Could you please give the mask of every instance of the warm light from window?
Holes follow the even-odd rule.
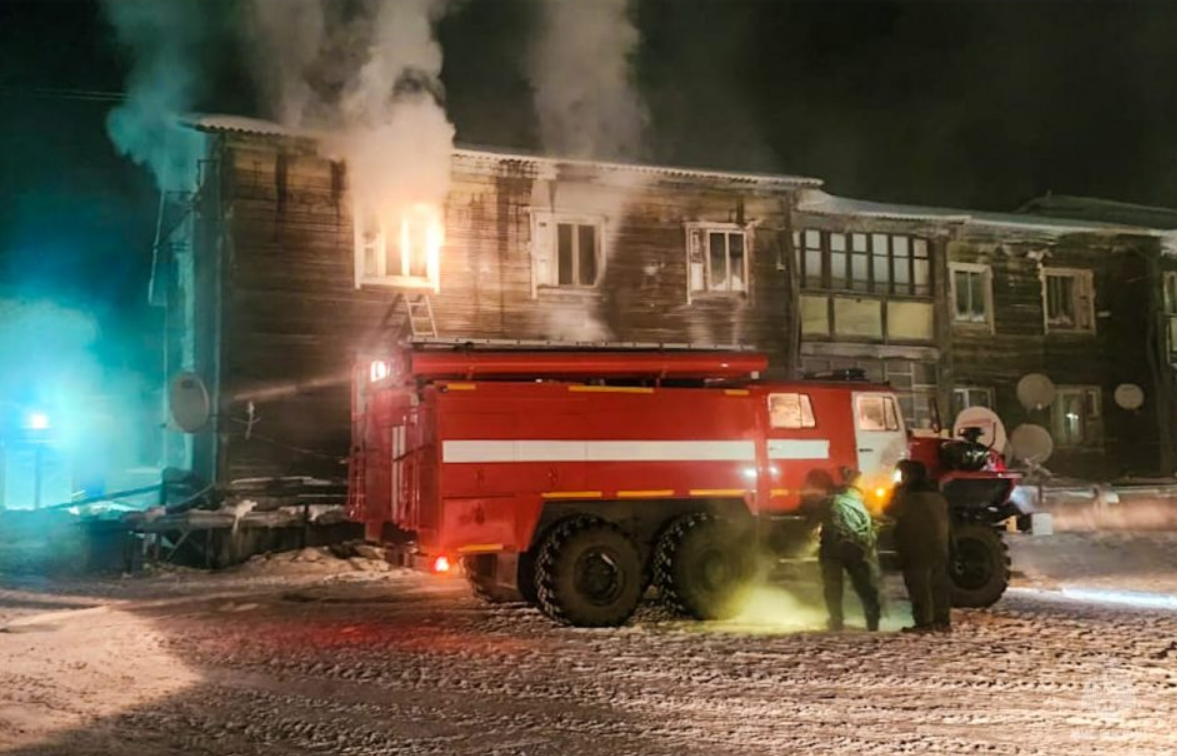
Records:
[[[377,360],[370,363],[370,379],[373,383],[378,382],[389,376],[390,372],[390,368],[388,362]]]

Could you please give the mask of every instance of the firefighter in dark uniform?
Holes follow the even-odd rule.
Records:
[[[881,612],[879,568],[874,524],[857,484],[859,475],[857,471],[845,469],[842,474],[846,484],[835,490],[830,475],[820,471],[812,472],[806,482],[810,490],[826,486],[826,495],[818,499],[810,515],[820,523],[819,554],[825,601],[829,615],[828,627],[832,630],[840,630],[844,628],[843,602],[843,573],[847,574],[862,604],[868,630],[878,631]]]
[[[912,608],[914,626],[905,630],[914,632],[951,631],[950,609],[951,585],[948,569],[951,543],[950,519],[948,502],[930,479],[925,464],[912,460],[899,462],[900,483],[896,488],[889,510],[890,515],[895,521],[895,542]]]

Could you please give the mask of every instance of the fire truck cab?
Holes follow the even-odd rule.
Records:
[[[496,346],[418,344],[358,364],[354,386],[350,510],[372,540],[396,545],[415,564],[438,568],[460,563],[476,593],[490,601],[523,598],[556,620],[584,627],[624,624],[652,582],[670,604],[683,613],[703,619],[730,615],[754,571],[759,549],[779,523],[802,521],[808,483],[820,477],[840,481],[846,469],[858,470],[870,505],[882,509],[897,461],[908,455],[908,435],[892,390],[841,375],[795,382],[762,382],[767,358],[750,352],[628,349],[534,350]]]

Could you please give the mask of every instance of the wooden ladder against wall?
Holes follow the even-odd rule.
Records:
[[[408,294],[402,293],[397,296],[404,301],[406,316],[406,329],[410,338],[416,339],[425,338],[438,338],[438,332],[429,294]]]

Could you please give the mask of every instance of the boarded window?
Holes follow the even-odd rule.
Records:
[[[807,394],[793,393],[782,393],[780,394],[770,394],[768,398],[769,406],[770,422],[771,428],[797,429],[817,427],[810,398]]]
[[[1064,269],[1045,269],[1043,276],[1043,293],[1045,317],[1047,331],[1094,331],[1094,305],[1092,271]]]
[[[846,297],[834,297],[834,326],[836,335],[881,340],[883,333],[881,307],[882,303],[876,299],[857,299]]]
[[[802,334],[806,336],[830,336],[829,299],[825,296],[801,295],[800,309],[802,325]]]
[[[934,337],[934,324],[933,306],[930,302],[916,301],[892,300],[886,303],[888,340],[895,341],[932,341]]]

